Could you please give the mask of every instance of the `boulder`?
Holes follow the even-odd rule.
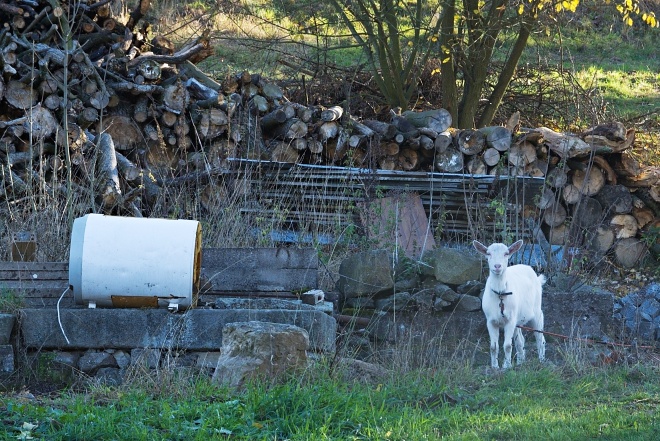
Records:
[[[385,250],[374,250],[355,254],[343,260],[340,266],[338,287],[340,292],[347,298],[357,297],[382,293],[392,292],[394,285],[394,281],[392,275],[392,262],[390,253]]]
[[[433,267],[433,275],[439,282],[450,285],[460,285],[470,281],[482,279],[482,266],[481,259],[470,252],[445,247],[426,252],[422,260]]]
[[[242,386],[247,379],[258,377],[275,378],[294,369],[306,366],[307,362],[307,349],[309,345],[309,335],[304,329],[292,325],[251,321],[247,322],[228,323],[223,330],[223,343],[220,356],[213,377],[213,381],[234,388]]]

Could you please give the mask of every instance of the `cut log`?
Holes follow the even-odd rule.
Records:
[[[617,175],[623,177],[632,177],[641,174],[641,168],[639,162],[632,156],[628,152],[624,152],[617,155],[612,155],[612,158],[610,160],[612,167]]]
[[[589,249],[600,255],[606,254],[610,249],[614,243],[615,239],[615,234],[612,228],[608,225],[599,225],[597,228],[590,230],[586,238],[586,244]]]
[[[321,120],[325,122],[330,122],[339,120],[342,116],[344,111],[341,106],[334,106],[329,108],[322,111],[321,114]]]
[[[624,125],[619,122],[608,122],[610,123],[601,124],[590,128],[583,132],[582,135],[583,137],[590,136],[601,136],[609,140],[617,142],[621,142],[625,141],[627,132]]]
[[[551,186],[558,189],[564,187],[568,181],[568,177],[566,172],[563,168],[559,167],[555,167],[547,173],[546,178],[546,183]]]
[[[446,151],[448,147],[452,145],[453,139],[452,132],[445,130],[447,131],[440,132],[435,139],[434,143],[435,149],[439,154]]]
[[[397,170],[399,166],[398,161],[398,156],[383,156],[385,157],[381,157],[378,161],[378,168],[382,170],[392,171],[393,170]]]
[[[458,173],[462,172],[464,166],[464,162],[463,155],[460,151],[450,146],[445,152],[437,153],[434,165],[436,170],[440,172],[454,173]]]
[[[50,110],[40,105],[37,105],[28,111],[27,116],[28,117],[23,123],[23,127],[26,132],[31,132],[34,140],[37,141],[47,138],[54,134],[58,127],[58,124],[56,119]]]
[[[544,210],[552,206],[556,202],[556,198],[555,193],[548,187],[544,188],[542,193],[536,204],[537,207]]]
[[[398,155],[400,151],[400,145],[395,142],[385,142],[380,144],[379,149],[379,156],[389,156],[394,157]]]
[[[528,176],[537,177],[543,177],[545,176],[545,172],[539,167],[539,161],[535,161],[531,163],[524,167],[524,174]]]
[[[605,211],[617,214],[626,214],[631,212],[633,207],[633,199],[629,190],[624,185],[605,185],[601,191],[596,195],[596,199],[600,202]]]
[[[626,268],[632,268],[638,265],[648,254],[648,247],[638,239],[630,237],[632,238],[626,238],[616,242],[614,246],[614,252],[617,263]]]
[[[607,183],[613,185],[617,185],[617,176],[613,169],[605,158],[601,156],[593,156],[593,163],[598,165],[598,166],[603,172]]]
[[[562,245],[570,243],[570,228],[565,224],[563,223],[557,226],[549,228],[547,234],[547,238],[548,242],[552,245]]]
[[[485,146],[485,136],[481,131],[468,129],[460,132],[457,139],[457,143],[459,150],[463,153],[467,155],[475,155],[483,151]]]
[[[582,196],[580,192],[577,187],[572,184],[568,184],[562,188],[562,196],[565,202],[570,205],[576,204]]]
[[[577,170],[573,173],[572,184],[579,190],[581,194],[588,196],[592,196],[598,193],[604,186],[606,182],[604,175],[600,168],[594,165],[587,171]]]
[[[632,214],[635,218],[637,222],[638,226],[640,230],[653,222],[655,217],[652,210],[645,206],[640,207],[634,206],[632,210]]]
[[[638,175],[630,177],[621,177],[620,183],[628,187],[650,187],[660,183],[660,167],[656,166],[647,166],[642,168],[642,171]]]
[[[486,135],[486,145],[491,148],[498,150],[500,152],[504,152],[511,148],[512,138],[512,132],[508,128],[499,126],[493,126],[491,127],[487,127],[481,128],[478,130]]]
[[[473,156],[468,162],[465,167],[466,171],[471,174],[476,175],[487,175],[487,167],[482,158],[478,156]]]
[[[520,125],[520,111],[516,111],[508,119],[505,127],[511,132],[514,133],[518,132]]]
[[[37,96],[36,89],[27,84],[17,81],[12,80],[6,84],[4,94],[4,99],[12,106],[18,109],[25,110],[30,108],[36,105],[38,97]]]
[[[604,217],[603,207],[595,198],[585,197],[576,205],[573,215],[573,221],[577,223],[581,228],[586,229],[601,224]]]
[[[439,133],[444,131],[451,127],[452,121],[451,113],[444,109],[438,109],[434,110],[431,110],[419,112],[409,111],[402,112],[402,116],[410,122],[416,127],[420,128],[421,127],[429,128]]]
[[[188,91],[183,82],[178,81],[173,85],[166,87],[163,93],[163,102],[169,111],[178,115],[186,110],[190,101],[190,96]]]
[[[101,195],[103,205],[106,211],[116,205],[121,194],[117,162],[114,145],[112,138],[108,133],[101,133],[97,147],[99,151],[99,157],[98,168],[101,179]]]
[[[534,131],[541,133],[544,143],[549,149],[560,157],[565,159],[570,158],[585,156],[590,154],[592,149],[589,144],[588,144],[578,137],[563,133],[559,133],[545,127],[540,127]]]
[[[316,130],[322,143],[326,141],[339,135],[339,124],[334,121],[329,122],[325,122]]]
[[[610,222],[610,225],[613,229],[615,233],[615,238],[620,239],[631,238],[636,236],[638,231],[638,226],[637,221],[634,216],[627,214],[619,214],[614,216],[613,216]]]
[[[435,149],[434,139],[431,138],[425,135],[420,135],[418,139],[420,148],[424,149],[425,150],[431,150]]]
[[[308,137],[307,140],[307,148],[311,153],[316,154],[321,154],[323,151],[323,144],[317,139],[312,137]]]
[[[407,171],[418,170],[420,163],[420,159],[417,151],[410,149],[403,149],[399,154],[397,159],[399,164],[403,170]]]
[[[525,167],[530,164],[536,161],[537,157],[535,148],[532,144],[527,142],[524,142],[510,147],[508,154],[508,162],[515,167]]]
[[[397,127],[389,123],[384,122],[375,120],[366,120],[362,123],[371,129],[379,135],[384,140],[389,140],[393,138],[398,132]]]
[[[625,138],[622,140],[618,140],[610,139],[606,136],[600,135],[588,135],[584,136],[584,141],[591,145],[594,150],[597,154],[607,154],[618,153],[627,150],[634,144],[635,134],[635,129],[630,128],[625,133]]]
[[[107,116],[98,122],[97,127],[98,133],[107,132],[112,138],[116,149],[121,151],[133,148],[143,141],[142,133],[137,125],[129,117],[121,116]]]
[[[296,118],[291,119],[286,121],[282,124],[271,131],[271,136],[276,139],[290,139],[305,138],[308,133],[308,128],[307,124],[301,121]]]
[[[282,108],[278,108],[267,114],[262,117],[260,121],[261,128],[264,134],[268,134],[277,127],[278,127],[287,120],[287,116],[285,112]]]
[[[294,149],[288,142],[278,142],[275,147],[271,153],[271,160],[276,162],[295,163],[299,160],[299,154],[298,150]]]
[[[567,215],[566,210],[561,203],[556,202],[548,208],[545,211],[543,215],[543,222],[549,226],[554,228],[562,224],[566,221]]]
[[[366,125],[359,122],[351,117],[351,118],[348,124],[349,129],[351,130],[353,134],[365,137],[372,137],[377,133]]]
[[[493,148],[489,148],[484,151],[483,158],[484,162],[489,166],[492,167],[498,164],[501,158],[500,152],[497,149]]]

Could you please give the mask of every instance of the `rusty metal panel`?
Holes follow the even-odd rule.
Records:
[[[413,172],[374,170],[341,167],[278,163],[237,159],[232,162],[234,169],[227,172],[225,179],[234,179],[245,185],[258,202],[256,206],[247,206],[241,211],[248,215],[263,217],[293,230],[320,226],[331,227],[361,224],[360,216],[355,207],[362,203],[394,193],[415,192],[420,196],[426,215],[431,221],[431,230],[436,232],[436,238],[452,239],[479,234],[496,233],[505,228],[514,230],[519,237],[529,236],[522,222],[523,206],[533,205],[535,196],[541,193],[544,183],[544,178],[517,176],[466,175],[417,171]],[[491,205],[492,200],[506,207],[505,214],[498,213],[498,207]]]

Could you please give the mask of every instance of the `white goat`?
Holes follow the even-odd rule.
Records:
[[[505,369],[511,367],[512,340],[515,335],[517,363],[521,364],[525,357],[524,347],[525,341],[519,326],[528,325],[535,330],[542,331],[544,324],[544,316],[542,310],[542,286],[545,282],[545,276],[537,274],[530,266],[521,264],[507,267],[510,256],[519,250],[523,244],[522,239],[508,247],[501,243],[495,243],[487,247],[475,240],[473,244],[476,250],[487,257],[490,271],[486,284],[482,300],[482,308],[486,318],[490,341],[491,366],[498,369],[499,340],[500,328],[504,331],[503,347],[505,356],[503,365]],[[542,332],[535,332],[539,360],[543,361],[545,357],[545,340]]]

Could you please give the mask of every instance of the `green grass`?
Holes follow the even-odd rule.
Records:
[[[7,393],[1,400],[0,413],[5,429],[0,439],[16,439],[23,433],[38,439],[154,440],[167,439],[203,440],[213,439],[260,440],[469,440],[493,439],[513,440],[656,439],[660,429],[660,385],[657,381],[658,369],[647,366],[600,368],[586,367],[580,375],[564,368],[529,366],[489,375],[481,368],[395,375],[379,384],[348,384],[332,378],[323,371],[277,385],[254,383],[240,393],[216,386],[201,378],[184,380],[167,389],[149,392],[133,385],[117,388],[98,387],[83,394],[66,393],[56,398],[22,399]]]

